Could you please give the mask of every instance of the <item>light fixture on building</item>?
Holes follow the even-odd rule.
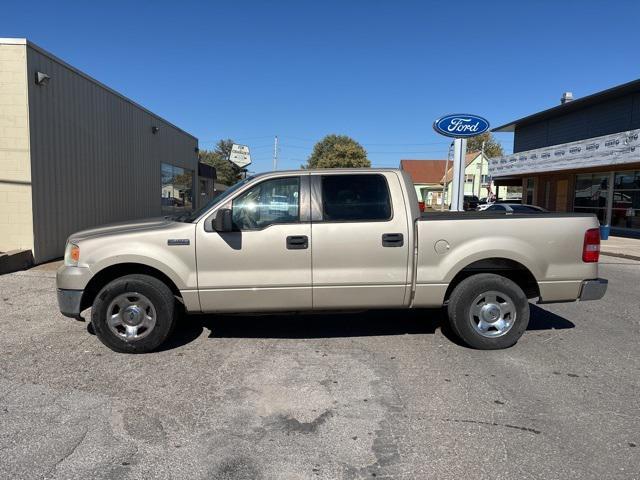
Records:
[[[42,86],[46,85],[49,81],[50,80],[50,76],[42,72],[37,71],[35,77],[35,81],[37,85]]]
[[[152,130],[151,128],[153,134],[157,134],[159,131],[159,127],[155,126],[152,126]]]

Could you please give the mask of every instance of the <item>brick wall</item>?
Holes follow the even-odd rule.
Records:
[[[0,252],[16,249],[33,249],[32,205],[30,151],[26,65],[26,45],[0,44]]]

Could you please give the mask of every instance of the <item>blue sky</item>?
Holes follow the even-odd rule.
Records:
[[[488,1],[339,1],[253,2],[237,0],[222,2],[163,1],[49,2],[4,2],[0,14],[0,37],[25,37],[198,137],[202,148],[210,147],[218,138],[229,137],[251,146],[254,172],[271,169],[273,136],[280,136],[280,167],[297,168],[308,156],[314,143],[327,133],[348,134],[364,145],[374,166],[397,166],[401,158],[445,158],[448,141],[434,133],[431,126],[435,117],[455,111],[482,114],[495,126],[557,104],[562,92],[568,90],[578,97],[640,77],[638,56],[640,5],[639,1]],[[504,134],[498,137],[510,153],[512,137]]]

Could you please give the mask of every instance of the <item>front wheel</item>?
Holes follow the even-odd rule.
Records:
[[[529,320],[529,305],[528,300],[522,289],[513,281],[503,276],[492,274],[477,274],[467,278],[457,285],[449,298],[448,311],[449,322],[453,330],[465,344],[473,348],[487,350],[508,348],[516,343],[527,328]]]
[[[110,282],[98,293],[93,303],[91,323],[99,340],[112,350],[121,353],[146,353],[154,350],[160,346],[172,332],[175,322],[175,299],[169,287],[156,278],[146,275],[137,274],[120,277]]]

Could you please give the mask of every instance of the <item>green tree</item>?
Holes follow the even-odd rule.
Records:
[[[468,138],[467,143],[467,152],[478,152],[482,150],[482,143],[485,142],[484,151],[486,156],[490,158],[504,155],[503,149],[500,143],[493,136],[489,131],[474,137]]]
[[[339,168],[362,167],[370,167],[371,163],[367,158],[366,150],[359,143],[347,136],[331,134],[326,136],[314,146],[313,151],[306,164],[302,168]]]
[[[241,177],[240,169],[228,160],[234,140],[230,139],[221,139],[216,145],[215,150],[201,150],[199,153],[199,158],[201,162],[212,166],[216,169],[217,181],[225,185],[232,185],[238,181]]]

